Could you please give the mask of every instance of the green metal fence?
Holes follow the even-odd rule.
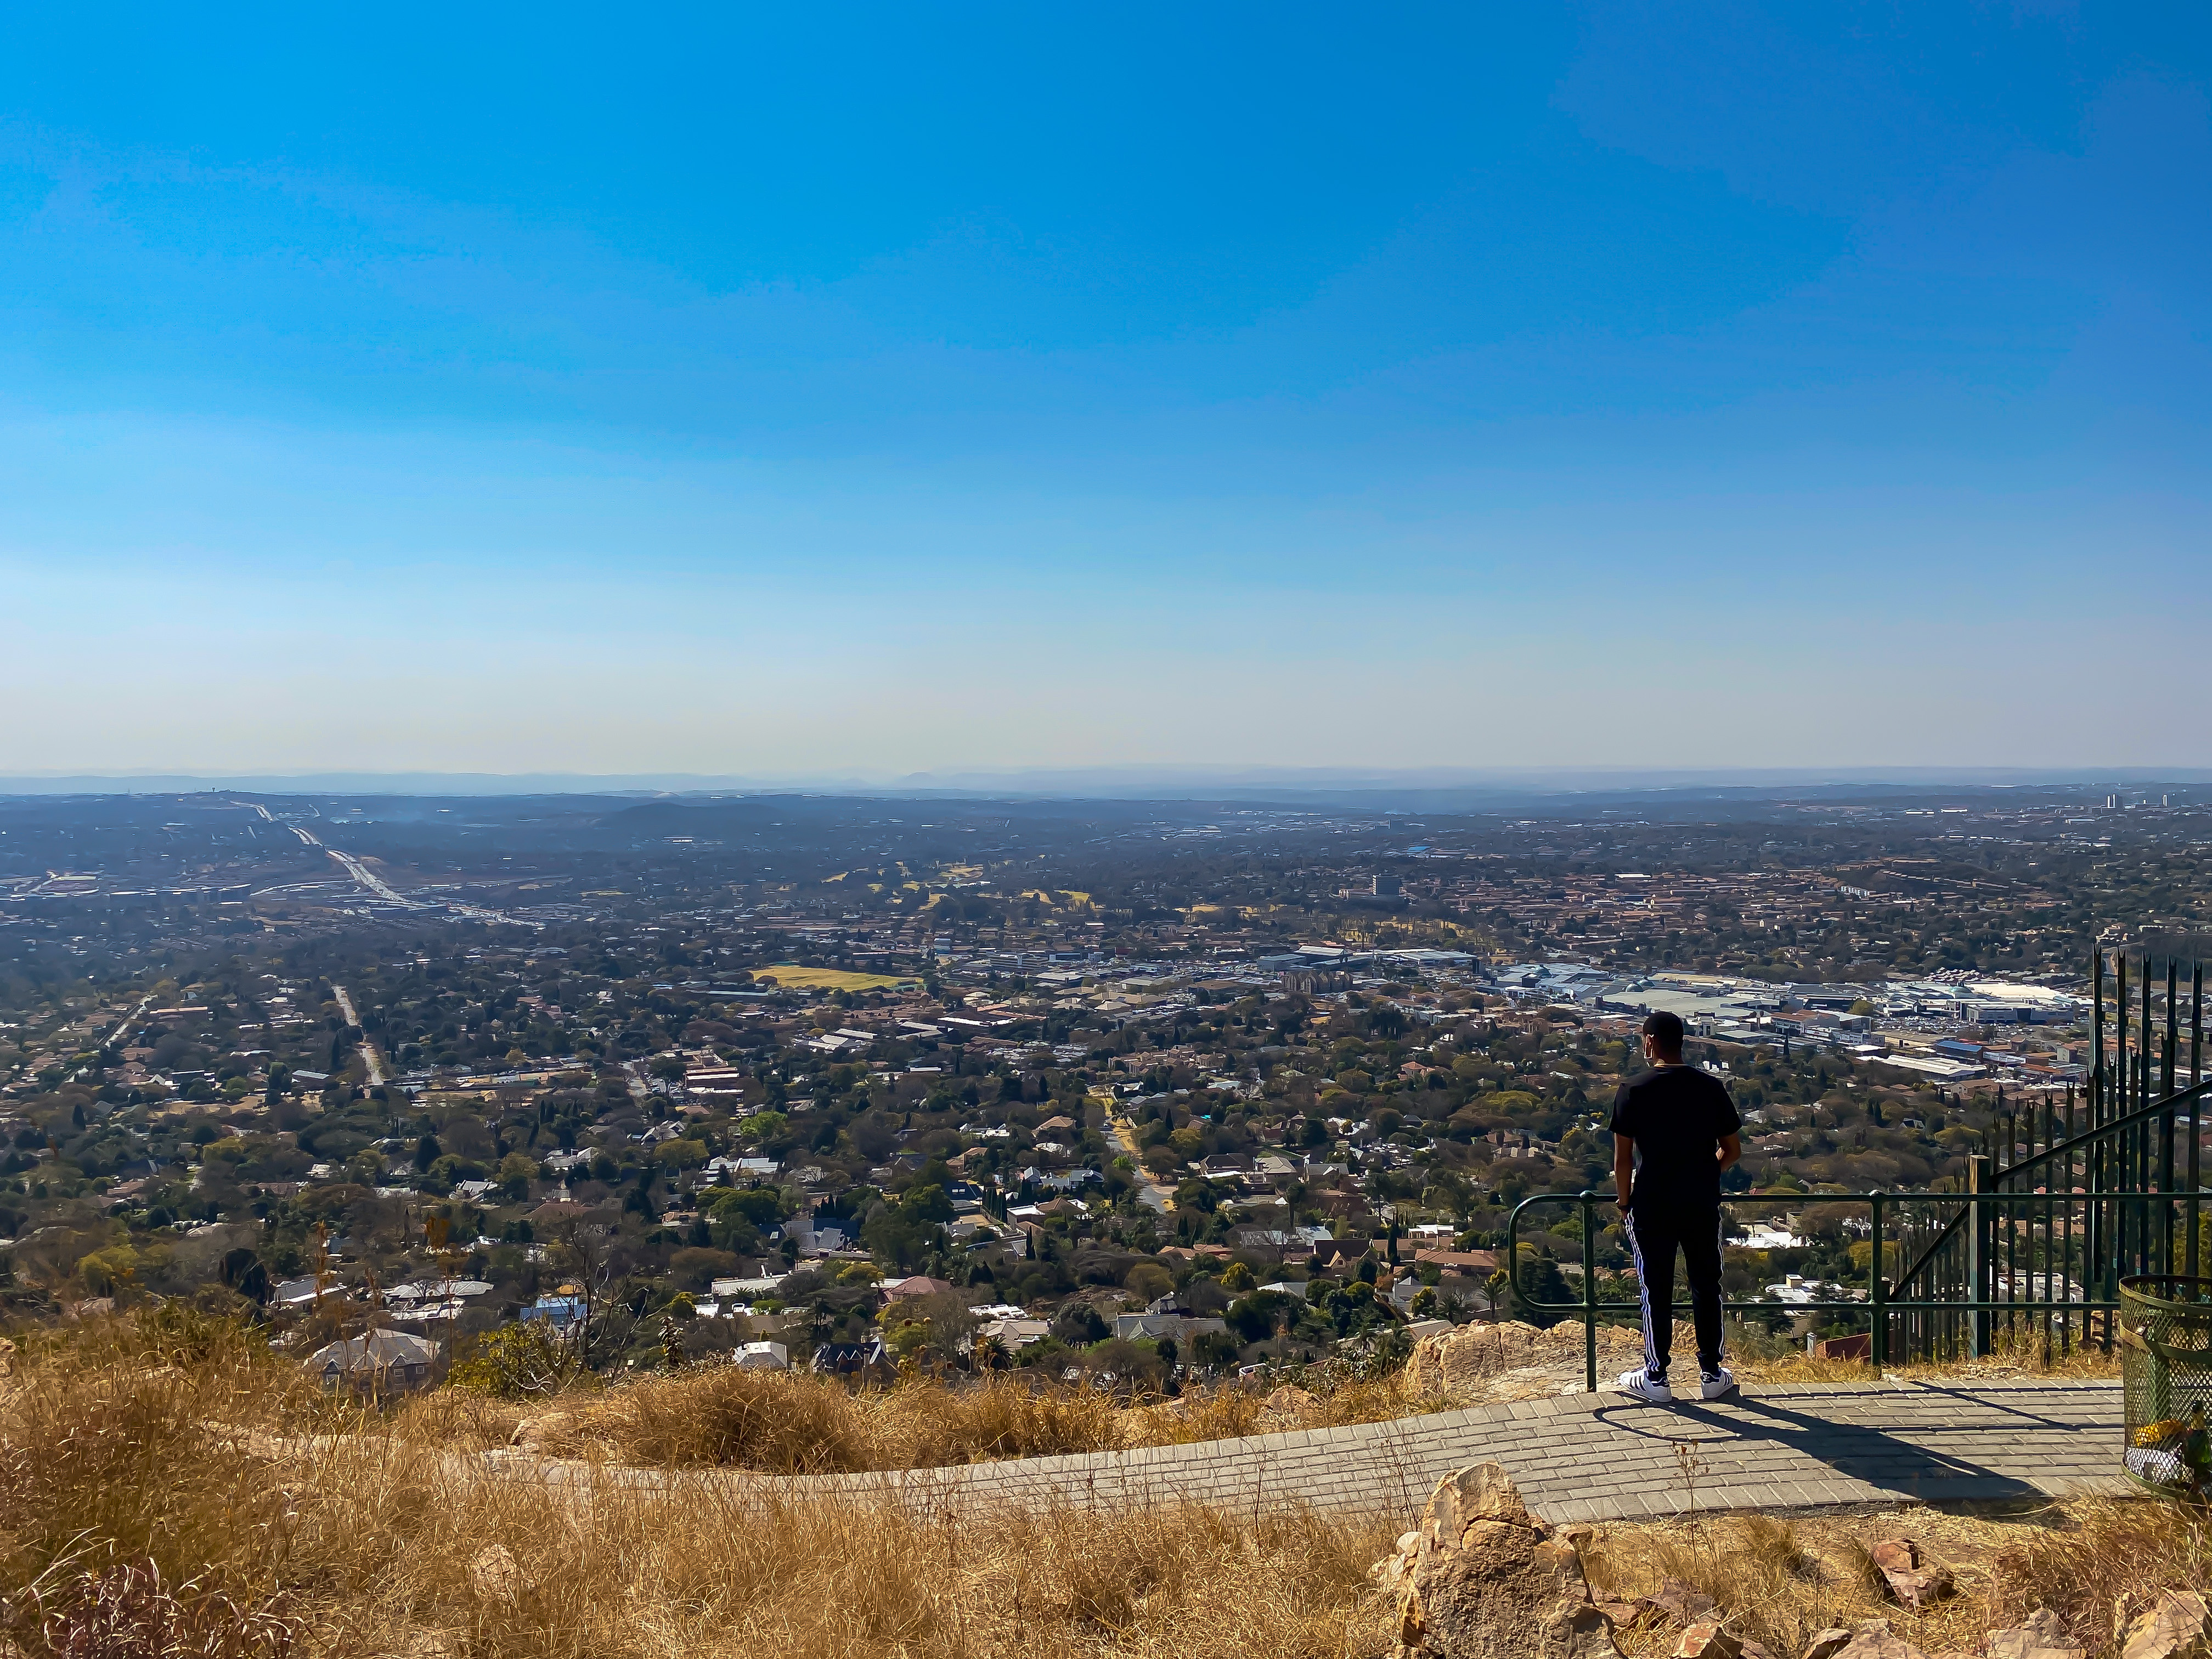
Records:
[[[1990,1152],[1968,1160],[1967,1187],[2018,1202],[1949,1210],[1926,1202],[1933,1194],[1896,1194],[1899,1213],[1918,1222],[1890,1291],[1896,1303],[1953,1300],[1994,1304],[1955,1315],[1936,1312],[1900,1321],[1892,1341],[1901,1357],[1938,1358],[1986,1353],[1996,1338],[2035,1334],[2059,1349],[2091,1336],[2109,1347],[2120,1279],[2134,1275],[2198,1274],[2203,1237],[2202,1129],[2203,964],[2171,960],[2142,963],[2130,986],[2129,957],[2097,951],[2093,964],[2091,1055],[2087,1089],[2006,1101],[2001,1090]],[[2179,1065],[2186,985],[2188,1064],[2185,1084]]]
[[[1848,1312],[1866,1319],[1875,1364],[1985,1355],[1999,1340],[2033,1342],[2057,1354],[2081,1341],[2112,1347],[2123,1279],[2151,1275],[2197,1278],[2205,1252],[2200,1103],[2212,1090],[2203,1079],[2203,966],[2197,962],[2142,962],[2131,983],[2128,957],[2098,951],[2092,970],[2092,1048],[2086,1087],[1998,1096],[1985,1150],[1969,1157],[1961,1189],[1844,1194],[1790,1191],[1727,1194],[1730,1208],[1836,1204],[1866,1206],[1872,1259],[1863,1290],[1841,1299],[1735,1299],[1725,1304],[1731,1314]],[[1520,1299],[1532,1312],[1580,1315],[1584,1324],[1587,1381],[1595,1388],[1596,1325],[1623,1307],[1597,1299],[1598,1242],[1616,1213],[1608,1194],[1534,1194],[1515,1206],[1507,1226],[1509,1271],[1518,1286],[1522,1217],[1534,1206],[1577,1205],[1580,1212],[1584,1271],[1583,1299],[1569,1304]],[[2186,1082],[2179,1065],[2185,1006]]]
[[[1955,1218],[1933,1230],[1984,1236],[1996,1230],[1995,1217],[2031,1211],[2051,1201],[2043,1194],[1992,1192],[1813,1194],[1796,1189],[1724,1194],[1723,1209],[1816,1203],[1867,1206],[1872,1252],[1866,1290],[1844,1297],[1781,1302],[1765,1297],[1723,1297],[1724,1316],[1850,1312],[1868,1321],[1872,1362],[1877,1366],[1983,1351],[1970,1348],[1972,1322],[2026,1321],[2033,1314],[2107,1346],[2112,1341],[2110,1316],[2122,1306],[2116,1282],[2110,1296],[2089,1297],[2075,1284],[2070,1302],[2030,1302],[2000,1282],[1974,1296],[1967,1281],[1933,1279],[1925,1294],[1912,1294],[1883,1275],[1907,1236],[1927,1227],[1913,1212],[1923,1206],[1948,1208]],[[1607,1318],[1633,1319],[1637,1304],[1600,1300],[1594,1267],[1600,1237],[1619,1212],[1611,1194],[1585,1191],[1529,1195],[1516,1205],[1507,1220],[1508,1261],[1517,1264],[1522,1215],[1534,1207],[1565,1205],[1579,1208],[1584,1259],[1582,1298],[1572,1302],[1547,1302],[1515,1291],[1518,1305],[1532,1312],[1579,1316],[1585,1327],[1586,1381],[1596,1388],[1596,1330]],[[2070,1195],[2075,1206],[2097,1206],[2111,1215],[2148,1209],[2162,1201],[2155,1193],[2087,1192]],[[1686,1299],[1674,1302],[1671,1313],[1686,1318],[1692,1307]],[[1955,1342],[1936,1340],[1955,1326]]]

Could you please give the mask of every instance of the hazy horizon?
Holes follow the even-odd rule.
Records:
[[[209,790],[276,795],[375,794],[461,799],[526,794],[688,794],[791,793],[899,796],[1034,796],[1071,799],[1337,799],[1364,796],[1421,797],[1429,803],[1523,800],[1540,796],[1658,795],[1674,792],[1976,792],[2022,789],[2192,789],[2212,783],[2212,769],[1772,768],[1668,769],[1644,768],[1368,769],[1190,767],[972,769],[902,775],[481,773],[310,771],[293,774],[191,774],[165,771],[104,774],[0,774],[0,795],[192,793]]]

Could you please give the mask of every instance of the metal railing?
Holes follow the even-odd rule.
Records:
[[[1875,1364],[1988,1354],[1997,1338],[2039,1340],[2047,1353],[2090,1340],[2110,1348],[2122,1279],[2150,1273],[2196,1277],[2205,1264],[2201,1104],[2212,1092],[2203,1072],[2203,963],[2187,963],[2187,1085],[2180,1083],[2184,963],[2166,959],[2161,977],[2145,959],[2130,993],[2129,958],[2098,951],[2092,967],[2092,1054],[2086,1089],[2007,1097],[2000,1085],[1985,1151],[1968,1157],[1961,1189],[1857,1193],[1759,1192],[1723,1195],[1723,1205],[1865,1205],[1872,1255],[1863,1292],[1845,1298],[1738,1298],[1723,1302],[1730,1314],[1854,1313],[1866,1318]],[[1589,1192],[1532,1195],[1516,1206],[1507,1222],[1508,1272],[1518,1304],[1536,1313],[1580,1314],[1585,1326],[1586,1375],[1595,1388],[1596,1327],[1610,1304],[1598,1299],[1599,1206],[1613,1216],[1611,1196]],[[1584,1281],[1579,1303],[1537,1301],[1522,1289],[1521,1216],[1534,1205],[1579,1205]]]
[[[2203,963],[2187,964],[2188,1082],[2179,1077],[2184,981],[2179,960],[2163,961],[2163,996],[2150,960],[2143,961],[2131,998],[2127,955],[2098,951],[2092,963],[2092,1052],[2087,1090],[2007,1103],[2000,1087],[1988,1153],[1968,1158],[1967,1188],[2025,1202],[2001,1206],[1974,1206],[1920,1230],[1916,1253],[1898,1275],[1893,1291],[1899,1302],[1949,1297],[1969,1289],[1997,1305],[1964,1321],[1939,1316],[1907,1323],[1903,1343],[1916,1358],[1987,1353],[1998,1328],[2013,1337],[2031,1328],[2063,1349],[2075,1339],[2074,1322],[2052,1313],[2070,1300],[2053,1287],[2084,1289],[2074,1306],[2116,1307],[2120,1279],[2136,1274],[2197,1276],[2203,1252],[2203,1199],[2199,1103],[2212,1088],[2203,1079]]]
[[[1964,1218],[2052,1202],[2045,1194],[1993,1192],[1814,1194],[1787,1190],[1723,1194],[1723,1206],[1828,1204],[1866,1206],[1869,1212],[1870,1262],[1865,1291],[1844,1297],[1722,1297],[1723,1316],[1852,1312],[1868,1321],[1871,1362],[1877,1367],[1912,1359],[1948,1357],[1949,1351],[1927,1340],[1944,1322],[2039,1316],[2081,1332],[2075,1340],[2091,1340],[2091,1316],[2110,1316],[2120,1305],[2116,1281],[2110,1294],[2089,1297],[2075,1284],[2063,1285],[2071,1297],[2019,1297],[2016,1285],[2000,1283],[1969,1296],[1966,1285],[1939,1284],[1927,1297],[1903,1296],[1883,1276],[1886,1254],[1899,1249],[1912,1226],[1901,1219],[1912,1206],[1951,1206]],[[1586,1386],[1596,1389],[1597,1328],[1611,1315],[1632,1322],[1639,1304],[1600,1298],[1596,1266],[1598,1240],[1618,1209],[1611,1194],[1587,1191],[1532,1194],[1517,1203],[1507,1219],[1507,1260],[1513,1303],[1529,1312],[1579,1316],[1584,1326]],[[1582,1215],[1583,1296],[1572,1302],[1546,1301],[1529,1296],[1521,1285],[1519,1245],[1522,1214],[1534,1206],[1577,1205]],[[2117,1210],[2156,1205],[2161,1195],[2118,1192],[2071,1194],[2068,1202]],[[1675,1300],[1669,1316],[1687,1316],[1693,1311],[1688,1300]],[[2062,1289],[2047,1273],[2041,1280],[2046,1293]],[[2110,1346],[2109,1323],[2093,1338]]]

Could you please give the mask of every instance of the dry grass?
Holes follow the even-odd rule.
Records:
[[[2064,1526],[2022,1531],[1996,1546],[1990,1561],[1990,1597],[1996,1610],[2015,1620],[2040,1606],[2052,1609],[2090,1651],[2116,1650],[2115,1622],[2142,1610],[2164,1589],[2212,1585],[2212,1541],[2204,1512],[2154,1501],[2130,1503],[2094,1502],[2069,1506]]]
[[[521,1406],[450,1388],[412,1398],[396,1409],[393,1431],[411,1442],[469,1452],[510,1443],[527,1420],[532,1448],[552,1455],[673,1468],[726,1467],[779,1474],[850,1473],[943,1467],[983,1461],[1184,1443],[1394,1419],[1446,1407],[1444,1400],[1411,1395],[1400,1379],[1343,1382],[1315,1393],[1291,1387],[1267,1394],[1234,1385],[1189,1389],[1178,1398],[1126,1403],[1099,1389],[1042,1383],[1017,1374],[998,1374],[958,1386],[916,1380],[891,1389],[860,1390],[804,1372],[763,1372],[712,1365],[624,1382],[605,1390],[588,1386],[546,1402]]]
[[[428,1659],[807,1654],[921,1659],[1052,1654],[1342,1658],[1381,1649],[1388,1617],[1363,1575],[1389,1544],[1386,1528],[1297,1516],[1237,1519],[1194,1505],[1098,1513],[1061,1508],[1018,1516],[944,1510],[884,1495],[793,1498],[725,1482],[686,1482],[657,1493],[589,1476],[580,1488],[502,1479],[388,1432],[388,1424],[319,1400],[283,1361],[216,1336],[194,1352],[167,1350],[120,1324],[27,1354],[0,1391],[0,1632],[31,1655],[409,1655]],[[654,1432],[644,1390],[627,1391],[646,1432]],[[1006,1432],[1040,1431],[1018,1408]]]
[[[1933,1364],[1894,1365],[1886,1368],[1887,1374],[1913,1377],[1966,1379],[2020,1376],[2084,1378],[2118,1377],[2120,1368],[2117,1352],[2108,1354],[2097,1346],[2077,1343],[2063,1352],[2055,1344],[2047,1352],[2040,1336],[1998,1333],[1988,1357]],[[1794,1350],[1770,1358],[1729,1361],[1741,1376],[1775,1386],[1824,1382],[1867,1382],[1877,1376],[1871,1364],[1864,1361],[1823,1359]]]
[[[232,1328],[164,1314],[31,1340],[0,1388],[0,1651],[118,1659],[288,1659],[290,1655],[431,1659],[633,1659],[801,1651],[830,1659],[1030,1659],[1035,1655],[1360,1659],[1388,1647],[1392,1609],[1364,1577],[1403,1517],[1356,1523],[1305,1515],[1232,1516],[1194,1505],[1007,1514],[883,1492],[817,1495],[682,1476],[651,1491],[586,1465],[567,1486],[504,1477],[441,1451],[501,1440],[520,1408],[443,1392],[381,1418],[322,1397],[294,1366]],[[1787,1523],[1759,1516],[1601,1529],[1589,1553],[1600,1595],[1629,1600],[1672,1576],[1701,1587],[1783,1659],[1814,1629],[1881,1615],[1926,1651],[1977,1647],[1983,1632],[2048,1606],[2102,1659],[2117,1653],[2114,1625],[2160,1589],[2212,1579],[2203,1520],[2165,1504],[2086,1503],[1994,1518],[1930,1513]],[[775,1437],[757,1419],[795,1395],[736,1392],[769,1380],[723,1370],[633,1385],[568,1403],[602,1413],[667,1464],[746,1457],[789,1468],[813,1467],[848,1417]],[[1044,1443],[1097,1427],[1056,1413],[1113,1407],[1100,1396],[1034,1396],[1010,1384],[975,1393],[952,1435],[945,1389],[846,1401],[903,1426],[905,1455]],[[1888,1603],[1865,1570],[1868,1546],[1905,1534],[1959,1574],[1960,1595],[1918,1616]],[[1185,1426],[1266,1427],[1267,1402],[1247,1396],[1184,1404]],[[1649,1618],[1622,1633],[1631,1653],[1667,1652],[1674,1636]],[[684,1438],[709,1388],[720,1391],[719,1442]],[[1347,1388],[1317,1410],[1381,1411],[1389,1395]]]
[[[2039,1608],[2054,1611],[2094,1659],[2111,1659],[2121,1650],[2118,1632],[2165,1588],[2201,1587],[2212,1578],[2212,1548],[2202,1515],[2164,1503],[2087,1500],[2027,1510],[1979,1515],[1916,1510],[1881,1516],[1788,1522],[1761,1516],[1601,1529],[1586,1554],[1594,1589],[1601,1597],[1632,1601],[1671,1577],[1699,1589],[1729,1613],[1731,1629],[1788,1659],[1818,1630],[1880,1617],[1924,1652],[1978,1651],[1989,1631],[2016,1626]],[[1907,1536],[1956,1574],[1958,1594],[1919,1613],[1904,1608],[1888,1595],[1867,1553],[1875,1542]],[[1649,1613],[1621,1632],[1620,1646],[1633,1656],[1668,1653],[1679,1629]]]
[[[836,1381],[804,1374],[756,1372],[717,1366],[626,1383],[585,1407],[575,1420],[580,1441],[603,1443],[624,1462],[675,1468],[724,1466],[779,1474],[814,1474],[939,1467],[981,1460],[1106,1449],[1122,1443],[1123,1413],[1104,1393],[1079,1389],[1032,1390],[1024,1382],[996,1376],[961,1390],[921,1382],[887,1390],[854,1392]]]
[[[1267,1393],[1234,1383],[1190,1389],[1176,1399],[1124,1401],[1108,1393],[1012,1373],[951,1383],[917,1379],[890,1389],[860,1389],[802,1372],[757,1372],[708,1364],[673,1375],[640,1377],[603,1389],[591,1379],[561,1397],[523,1406],[449,1388],[409,1401],[397,1411],[396,1431],[403,1438],[461,1451],[508,1444],[524,1421],[535,1419],[532,1449],[568,1458],[674,1468],[727,1467],[780,1474],[852,1473],[939,1467],[1004,1458],[1127,1449],[1395,1419],[1449,1409],[1468,1398],[1410,1367],[1382,1379],[1315,1379],[1313,1389],[1289,1386]],[[1911,1370],[1918,1377],[2107,1375],[2114,1367],[2101,1353],[2078,1354],[2050,1370],[2031,1352],[2002,1351],[1984,1362]],[[1866,1364],[1789,1354],[1744,1366],[1746,1374],[1771,1385],[1875,1380]],[[1572,1378],[1580,1383],[1578,1331]],[[1550,1333],[1532,1334],[1536,1352]]]
[[[755,982],[772,982],[781,988],[855,991],[885,988],[921,983],[912,976],[892,976],[848,970],[781,964],[755,970],[752,976]]]

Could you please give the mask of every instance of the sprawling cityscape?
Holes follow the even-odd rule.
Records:
[[[1632,1319],[1635,1286],[1617,1223],[1587,1265],[1576,1214],[1531,1211],[1517,1267],[1504,1259],[1507,1211],[1529,1194],[1582,1192],[1610,1176],[1607,1115],[1648,1011],[1677,1012],[1747,1121],[1737,1188],[1802,1193],[1730,1243],[1725,1283],[1784,1336],[1845,1337],[1863,1321],[1790,1304],[1864,1297],[1863,1216],[1820,1194],[1956,1185],[2006,1119],[2069,1101],[2085,1080],[2089,951],[2185,954],[2212,928],[2212,894],[2197,878],[2212,813],[2183,790],[2094,787],[1532,800],[1504,811],[1415,813],[1305,805],[799,796],[409,798],[198,794],[0,801],[0,1258],[12,1307],[50,1315],[152,1292],[257,1310],[284,1340],[316,1346],[370,1321],[450,1350],[515,1323],[589,1338],[597,1364],[656,1367],[676,1354],[841,1370],[988,1364],[1160,1380],[1376,1352],[1443,1321],[1534,1317],[1596,1269],[1600,1299]]]

